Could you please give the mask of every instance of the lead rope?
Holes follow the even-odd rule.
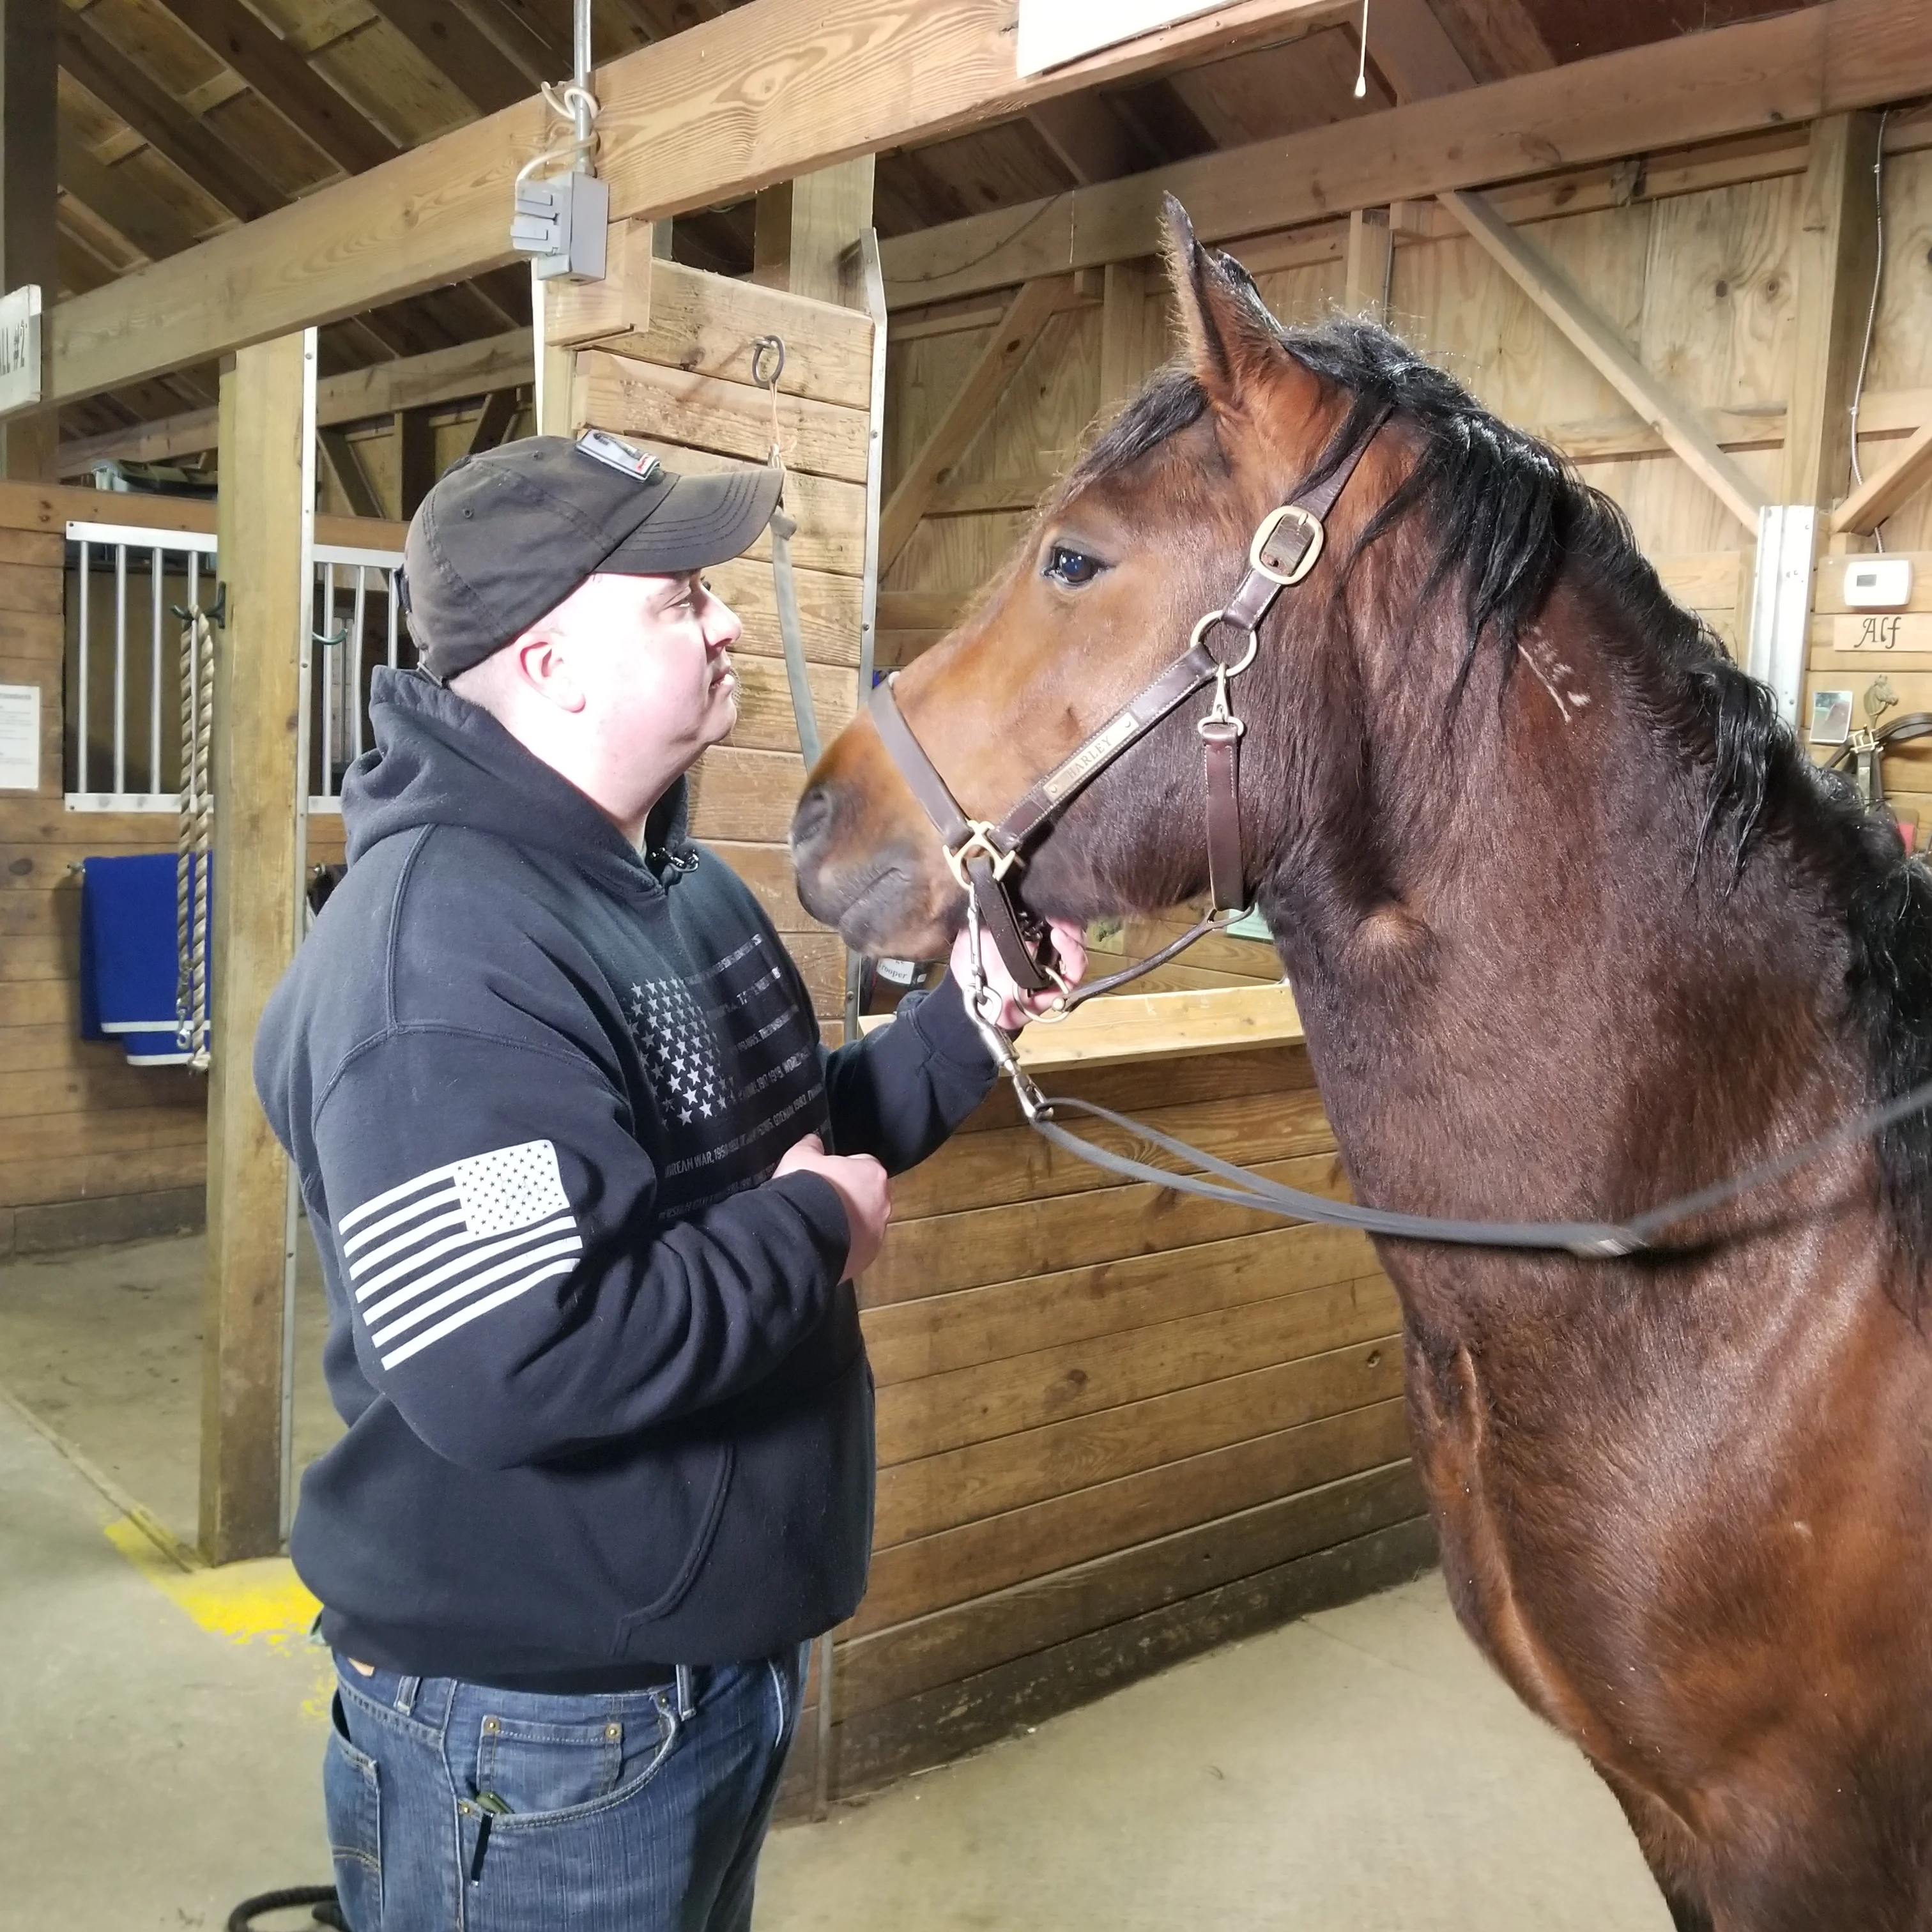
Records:
[[[190,1070],[206,1072],[211,1060],[206,953],[212,823],[212,751],[214,689],[214,647],[211,627],[206,614],[197,606],[186,612],[181,642],[181,766],[177,850],[177,1046],[188,1054]]]
[[[1663,1232],[1796,1172],[1840,1148],[1868,1138],[1898,1121],[1932,1108],[1932,1081],[1922,1084],[1792,1150],[1622,1222],[1491,1222],[1424,1216],[1332,1200],[1258,1175],[1109,1108],[1077,1098],[1044,1095],[1017,1058],[1013,1039],[994,1022],[1001,1004],[980,964],[977,902],[969,896],[968,1012],[1000,1072],[1010,1081],[1027,1123],[1052,1144],[1104,1172],[1180,1193],[1289,1219],[1354,1228],[1376,1236],[1453,1245],[1567,1252],[1588,1261],[1614,1259],[1651,1248]],[[1056,1118],[1065,1112],[1096,1120],[1198,1168],[1202,1174],[1178,1173],[1117,1154],[1074,1135]]]

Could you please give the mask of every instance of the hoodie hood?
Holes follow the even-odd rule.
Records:
[[[370,710],[375,746],[350,767],[340,788],[346,854],[351,865],[382,839],[429,825],[449,825],[496,836],[518,845],[550,850],[600,872],[615,867],[631,886],[657,881],[639,853],[596,802],[522,746],[491,715],[416,672],[380,668],[374,673]],[[681,851],[688,845],[688,782],[681,776],[653,808],[646,827],[645,850]]]

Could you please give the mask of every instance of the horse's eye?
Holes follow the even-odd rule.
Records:
[[[1068,586],[1077,587],[1092,582],[1106,566],[1092,556],[1064,546],[1054,545],[1051,549],[1045,574]]]

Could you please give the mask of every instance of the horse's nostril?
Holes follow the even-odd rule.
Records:
[[[806,791],[796,807],[790,828],[791,841],[795,849],[808,847],[828,830],[835,809],[830,788],[822,784],[813,785]]]

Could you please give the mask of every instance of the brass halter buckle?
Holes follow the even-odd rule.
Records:
[[[969,836],[956,847],[942,848],[945,860],[956,882],[970,895],[973,884],[967,870],[969,862],[976,857],[985,858],[991,865],[994,879],[998,882],[1020,860],[1018,849],[1004,850],[994,842],[995,827],[988,821],[968,820]]]
[[[1325,538],[1325,526],[1319,517],[1301,505],[1292,502],[1277,506],[1258,526],[1248,554],[1250,568],[1283,587],[1298,584],[1309,574],[1322,555]],[[1284,523],[1292,521],[1299,526],[1306,537],[1304,549],[1292,567],[1285,571],[1268,560],[1266,550]]]

